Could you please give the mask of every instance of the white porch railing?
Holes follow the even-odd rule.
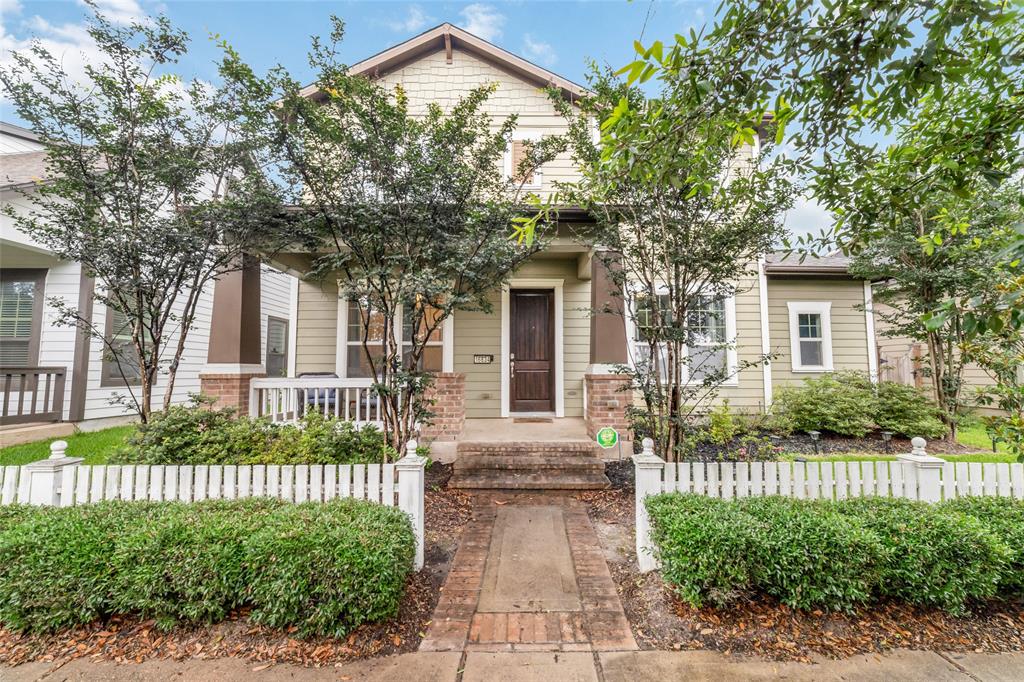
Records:
[[[400,508],[410,516],[417,541],[416,570],[423,567],[425,458],[415,454],[417,442],[408,442],[406,458],[390,464],[324,465],[81,465],[82,458],[66,456],[67,441],[55,441],[51,446],[51,458],[22,466],[0,467],[0,504],[25,504],[68,507],[107,500],[196,502],[209,499],[234,499],[254,497],[272,497],[294,502],[326,502],[336,498],[352,498]]]
[[[642,453],[633,457],[635,473],[636,549],[640,571],[649,571],[657,567],[653,554],[649,520],[644,502],[645,497],[666,492],[691,493],[726,499],[757,496],[777,495],[806,499],[839,500],[863,496],[897,497],[934,502],[966,496],[994,496],[1024,498],[1024,464],[994,463],[953,463],[926,454],[924,438],[913,438],[913,453],[898,456],[896,461],[741,462],[690,462],[668,463],[654,454],[652,439],[644,439]]]
[[[310,411],[320,412],[326,417],[332,417],[360,424],[383,425],[383,414],[379,399],[371,392],[372,380],[313,376],[294,378],[255,378],[250,381],[249,414],[253,417],[265,417],[274,422],[294,421]]]

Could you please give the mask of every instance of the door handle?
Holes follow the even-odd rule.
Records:
[[[510,354],[510,381],[513,377],[514,379],[515,360],[515,356],[514,354]]]

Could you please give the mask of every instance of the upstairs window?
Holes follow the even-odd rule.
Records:
[[[789,302],[792,369],[796,372],[824,372],[833,370],[831,334],[830,302]]]
[[[523,178],[520,173],[520,164],[527,158],[529,143],[538,142],[541,138],[540,134],[518,131],[513,134],[513,138],[505,155],[505,173],[508,178],[517,185],[522,183],[523,187],[537,189],[541,187],[543,183],[542,172],[540,168],[535,169]]]

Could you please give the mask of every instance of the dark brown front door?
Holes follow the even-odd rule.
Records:
[[[554,412],[554,292],[550,290],[510,290],[510,373],[511,383],[510,408],[512,412]]]

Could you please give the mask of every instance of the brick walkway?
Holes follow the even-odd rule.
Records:
[[[563,495],[494,493],[477,495],[474,516],[466,528],[420,651],[629,651],[637,647],[621,605],[597,536],[582,502]],[[553,525],[537,527],[538,538],[549,537],[540,533],[563,529],[571,560],[571,582],[557,601],[564,607],[567,600],[576,604],[571,608],[543,609],[544,595],[537,596],[538,608],[532,610],[533,598],[517,600],[518,595],[503,594],[510,582],[520,585],[543,584],[550,591],[552,575],[528,575],[537,558],[501,556],[502,547],[509,553],[508,545],[495,534],[496,523],[508,521],[510,507],[545,520],[553,520]],[[536,546],[537,554],[556,554],[563,548]],[[502,606],[481,608],[481,594],[488,592],[487,601]],[[526,571],[527,575],[508,576],[509,568]],[[529,538],[518,536],[511,541],[529,544]],[[499,575],[499,563],[505,575]],[[485,587],[485,576],[491,583]]]

